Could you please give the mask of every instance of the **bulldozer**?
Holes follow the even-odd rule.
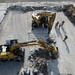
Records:
[[[0,45],[0,60],[22,60],[23,62],[24,56],[24,52],[21,48],[21,47],[32,46],[38,45],[40,49],[44,50],[42,51],[47,51],[47,52],[52,54],[51,58],[52,56],[52,58],[57,59],[58,57],[59,52],[55,46],[51,46],[47,44],[42,40],[36,41],[32,41],[26,42],[18,43],[18,40],[16,39],[12,39],[14,40],[6,40],[6,44],[2,45]]]
[[[41,27],[47,28],[48,26],[48,34],[49,34],[52,28],[54,21],[56,17],[56,13],[54,12],[42,12],[40,13],[33,13],[32,16],[32,20],[33,18],[32,23],[32,31],[34,28]]]

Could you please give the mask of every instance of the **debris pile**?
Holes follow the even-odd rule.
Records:
[[[8,10],[17,11],[21,11],[25,13],[25,12],[37,10],[43,10],[44,8],[44,6],[26,6],[14,5],[15,6],[10,6],[7,8]]]
[[[29,11],[42,10],[53,10],[58,11],[62,11],[62,6],[26,6],[16,5],[12,5],[14,6],[10,6],[6,9],[13,11],[21,11],[25,13]]]
[[[29,75],[48,75],[47,68],[47,60],[46,60],[43,58],[36,58],[32,63],[32,65],[24,70],[24,75],[26,74]],[[29,71],[29,72],[28,73],[28,71]]]
[[[67,15],[71,22],[72,21],[74,24],[75,22],[75,8],[73,4],[68,4],[70,5],[64,5],[62,9],[65,14],[66,15]]]

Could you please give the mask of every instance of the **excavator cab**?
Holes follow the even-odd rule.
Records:
[[[0,45],[0,58],[1,62],[3,60],[22,60],[23,62],[24,56],[24,50],[23,52],[21,48],[16,48],[11,51],[11,47],[12,49],[17,43],[18,45],[18,40],[16,39],[12,39],[14,40],[6,40],[6,44],[2,45]]]
[[[41,16],[40,23],[38,25],[35,20],[32,20],[32,27],[37,28],[38,27],[42,27],[47,28],[48,22],[48,17],[44,16],[42,18]]]
[[[48,35],[51,31],[53,24],[56,17],[56,12],[50,12],[51,11],[41,12],[41,13],[39,13],[39,14],[37,13],[32,14],[32,30],[37,27],[44,27],[44,28],[48,28]],[[38,14],[38,15],[37,15]]]
[[[32,19],[33,17],[32,24],[32,30],[33,28],[42,27],[47,28],[48,24],[48,16],[42,15],[41,15],[43,12],[39,13],[35,14],[37,13],[32,14]]]
[[[3,52],[9,52],[9,45],[1,45],[0,48],[0,53]]]
[[[6,45],[1,45],[0,48],[0,60],[3,61],[1,60],[6,60],[13,59],[14,58],[14,54],[12,53],[10,53],[10,46],[5,44]]]

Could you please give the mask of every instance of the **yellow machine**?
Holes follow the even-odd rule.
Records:
[[[5,45],[0,45],[0,59],[3,60],[12,60],[10,59],[19,60],[23,60],[24,55],[24,51],[21,50],[21,47],[30,46],[38,45],[40,48],[41,49],[45,50],[52,53],[52,54],[54,58],[58,58],[57,55],[58,55],[58,51],[56,47],[54,46],[47,45],[43,40],[35,41],[26,42],[22,43],[17,43],[19,42],[15,39],[16,40],[7,40]]]
[[[34,27],[43,26],[46,28],[48,27],[48,34],[49,34],[51,29],[52,29],[53,24],[56,17],[56,13],[54,12],[55,13],[49,12],[42,12],[40,13],[39,13],[35,14],[37,13],[32,14],[32,20],[33,18],[32,25],[32,30]]]

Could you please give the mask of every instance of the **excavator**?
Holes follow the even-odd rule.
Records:
[[[42,40],[36,41],[32,41],[26,42],[18,43],[18,40],[16,39],[12,39],[14,40],[6,40],[6,44],[2,45],[0,45],[0,60],[23,60],[24,56],[24,52],[21,47],[32,46],[38,45],[40,49],[45,50],[43,51],[48,51],[49,54],[51,51],[52,57],[52,58],[57,59],[58,58],[58,54],[59,54],[58,50],[55,46],[51,46],[47,44]]]
[[[32,20],[33,18],[32,23],[32,30],[37,27],[42,26],[46,28],[48,27],[48,34],[49,34],[52,28],[54,21],[56,17],[56,13],[54,12],[43,12],[39,13],[36,13],[38,14],[34,13],[32,15]]]

